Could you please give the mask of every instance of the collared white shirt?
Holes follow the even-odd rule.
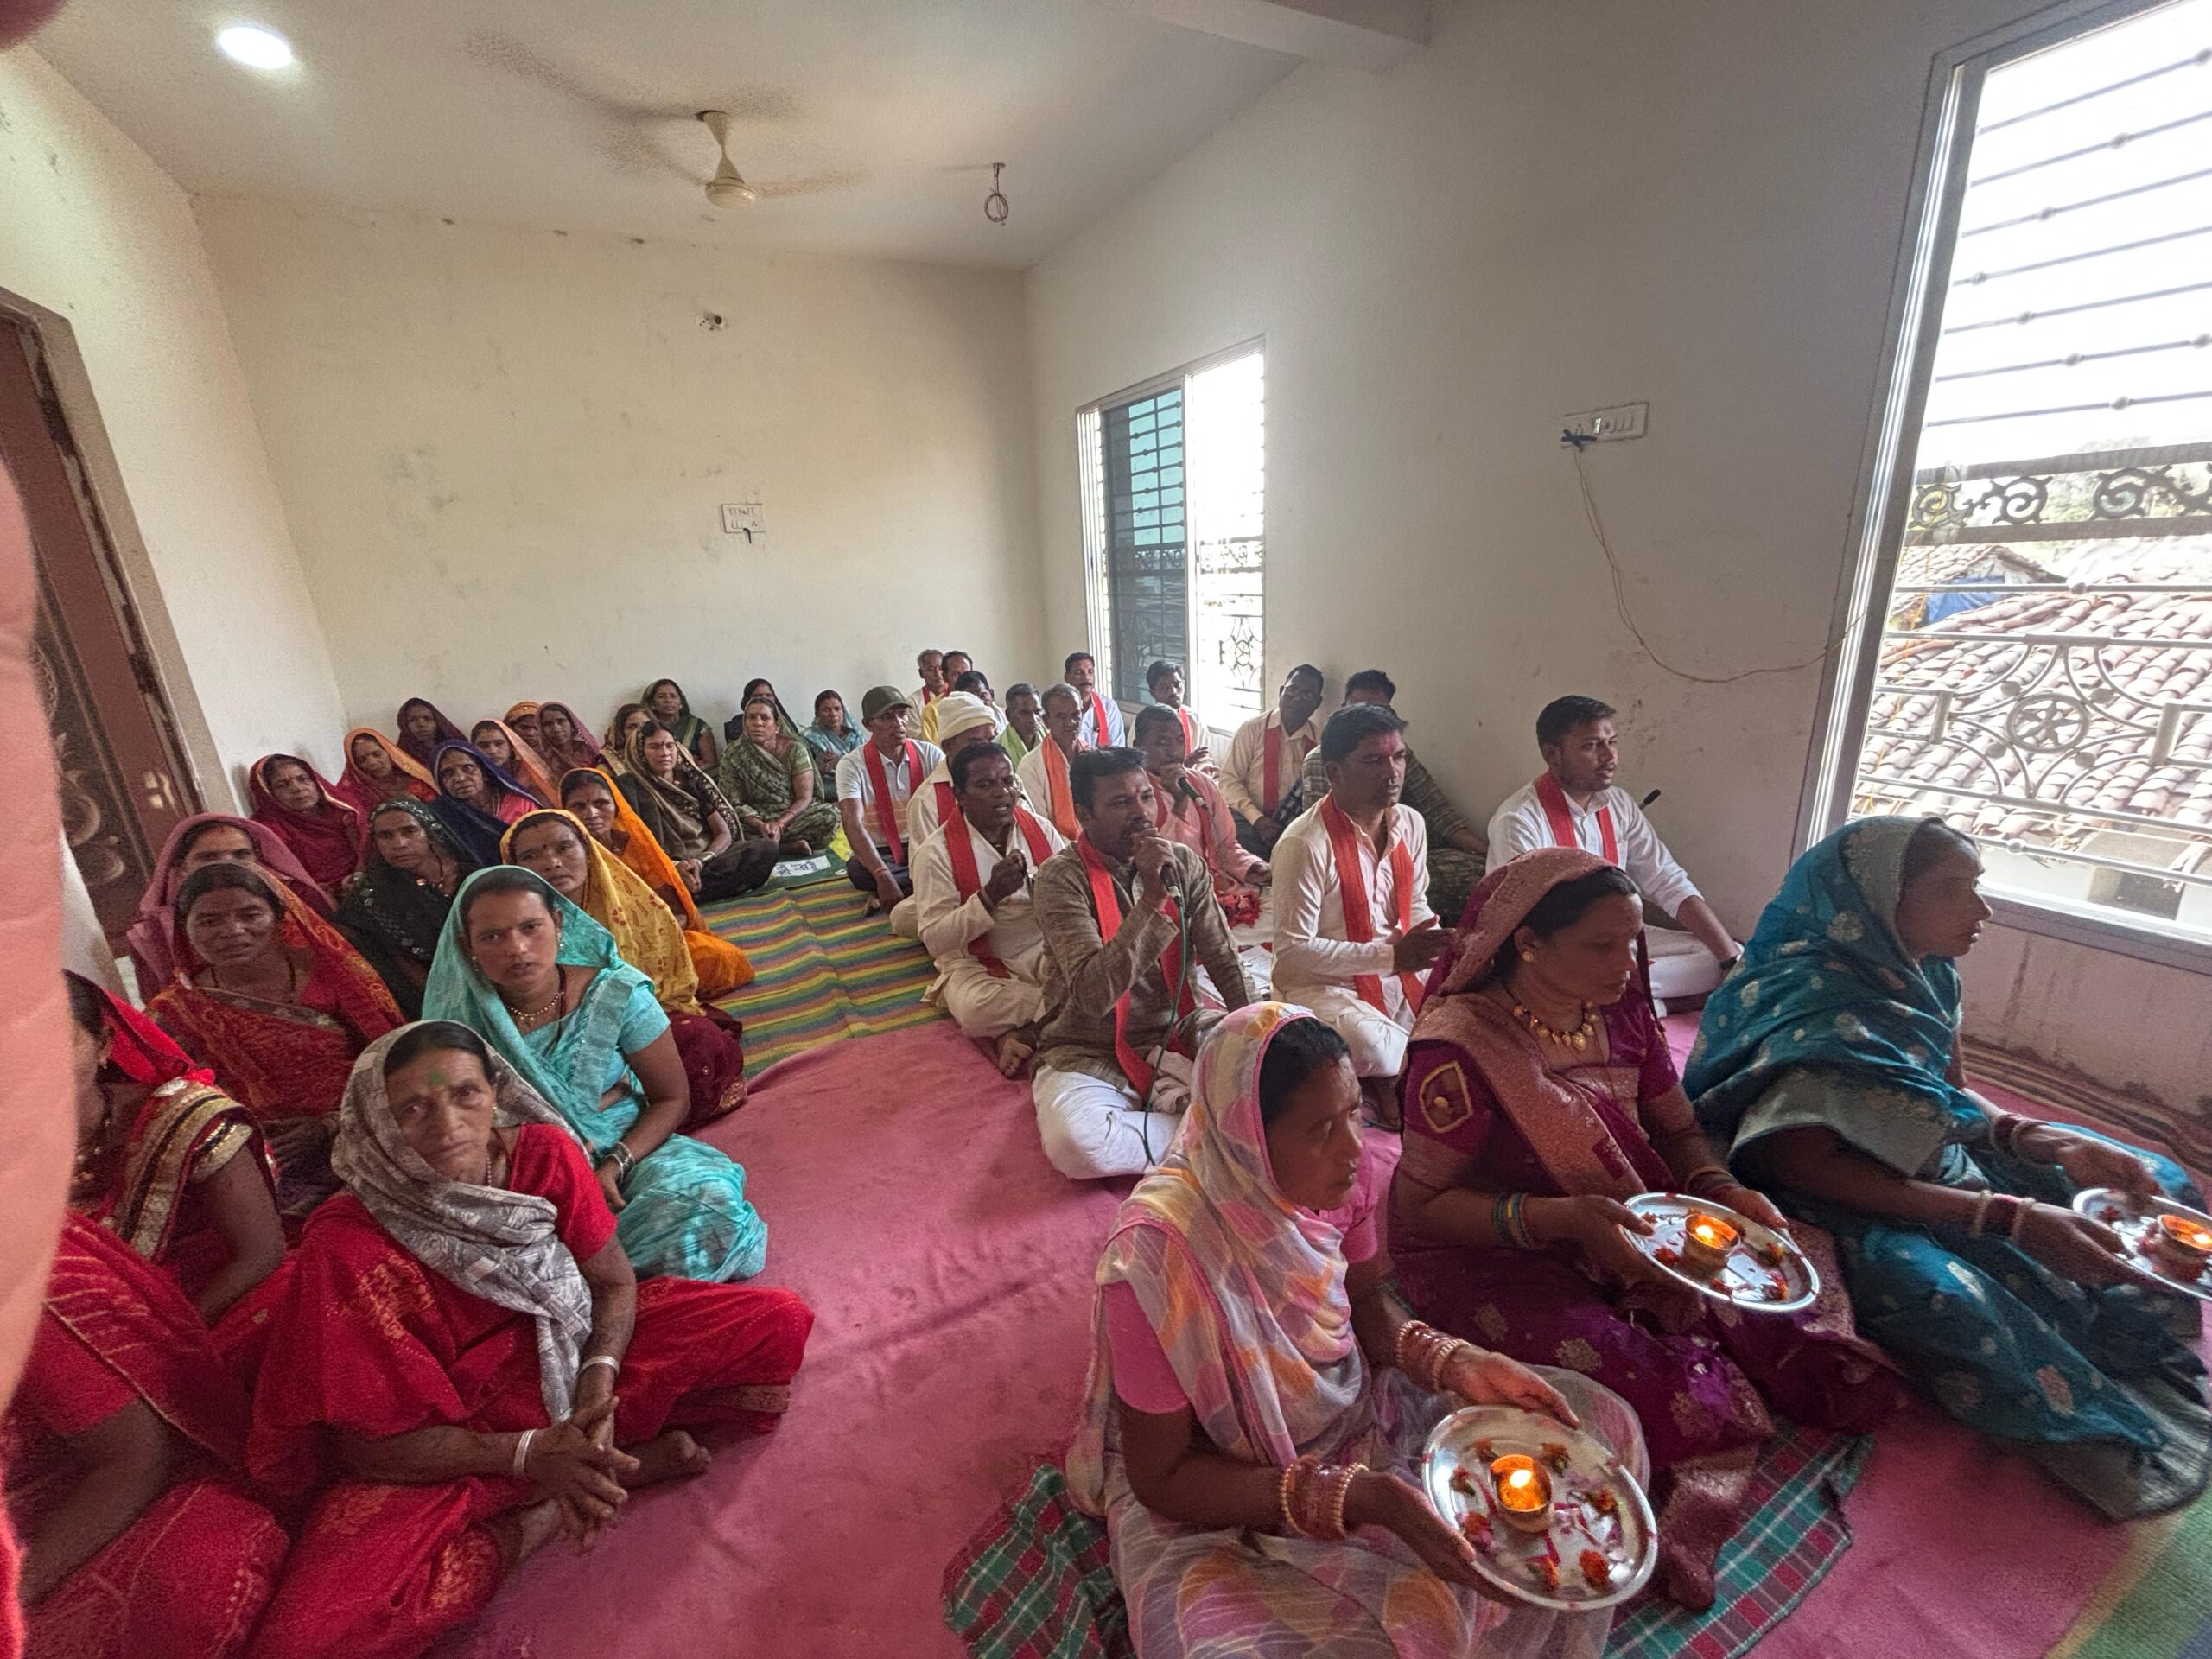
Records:
[[[1565,798],[1579,846],[1602,857],[1605,842],[1598,814],[1601,808],[1611,809],[1621,866],[1649,902],[1673,915],[1686,899],[1700,896],[1697,887],[1657,836],[1640,808],[1626,791],[1615,785],[1598,792],[1586,806]],[[1527,851],[1555,845],[1548,818],[1533,781],[1507,798],[1489,823],[1487,869],[1492,869]]]
[[[1084,715],[1077,735],[1092,747],[1126,747],[1128,741],[1123,714],[1117,701],[1103,691],[1096,694],[1104,708],[1107,722],[1107,734],[1102,738],[1097,729],[1097,710],[1088,695],[1078,692],[1078,701]]]
[[[868,757],[876,747],[873,736],[839,760],[836,769],[836,798],[841,803],[849,800],[860,803],[861,821],[877,848],[884,847],[876,814],[874,789]],[[896,760],[883,760],[884,772],[893,811],[905,816],[905,806],[913,796],[921,779],[909,773],[903,742]],[[944,759],[935,745],[914,741],[920,758],[920,772],[924,776]],[[910,837],[906,849],[910,857],[914,847]]]
[[[1392,964],[1398,912],[1395,867],[1388,849],[1379,855],[1370,837],[1358,834],[1363,883],[1368,899],[1371,938],[1364,944],[1350,941],[1345,926],[1343,889],[1331,840],[1318,803],[1293,821],[1274,844],[1270,860],[1274,893],[1274,991],[1281,1001],[1299,1001],[1304,990],[1327,988],[1351,990],[1358,976],[1374,975],[1381,979],[1386,1014],[1398,1020],[1405,1015],[1405,996]],[[1421,816],[1401,802],[1391,810],[1389,847],[1403,841],[1411,866],[1410,921],[1414,927],[1434,917],[1427,900],[1427,831]]]
[[[1040,980],[1043,938],[1033,915],[1033,890],[1036,862],[1031,861],[1031,878],[991,910],[980,891],[964,899],[960,895],[948,839],[955,826],[949,823],[939,826],[917,849],[911,864],[920,940],[934,958],[943,978],[988,971],[967,949],[971,941],[983,938],[988,949],[1016,977],[1035,984]],[[987,886],[1002,855],[972,824],[968,826],[980,883]],[[1009,828],[1008,849],[1031,859],[1027,838],[1018,823]],[[1053,854],[1067,845],[1055,829],[1039,815],[1039,820]]]
[[[1281,709],[1272,707],[1263,715],[1247,721],[1236,732],[1219,770],[1218,782],[1230,807],[1249,823],[1268,815],[1264,803],[1266,733],[1270,728],[1281,728]],[[1278,798],[1299,784],[1306,752],[1319,742],[1319,731],[1311,717],[1303,726],[1285,735],[1276,779]]]

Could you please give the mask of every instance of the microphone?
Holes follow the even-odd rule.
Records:
[[[1655,788],[1641,799],[1640,809],[1647,809],[1652,804],[1661,798],[1662,791],[1660,788]]]
[[[1198,803],[1200,797],[1191,781],[1187,770],[1178,772],[1176,782],[1176,792],[1185,799],[1194,804]]]

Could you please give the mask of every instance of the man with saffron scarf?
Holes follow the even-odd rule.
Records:
[[[1040,815],[1050,820],[1065,838],[1071,840],[1080,832],[1070,786],[1070,766],[1076,756],[1089,747],[1080,735],[1084,713],[1075,689],[1061,682],[1046,689],[1041,699],[1041,734],[1017,764],[1016,778],[1026,798]]]
[[[928,712],[935,715],[939,758],[914,791],[905,809],[907,847],[915,857],[956,803],[956,789],[948,767],[950,760],[966,747],[995,741],[997,727],[996,713],[981,697],[968,692],[953,691],[940,698]]]
[[[1646,930],[1652,989],[1662,1015],[1668,999],[1700,995],[1715,988],[1743,952],[1660,838],[1633,798],[1613,782],[1618,761],[1613,708],[1594,698],[1568,696],[1551,702],[1539,715],[1535,733],[1547,772],[1503,801],[1489,824],[1489,871],[1536,847],[1580,847],[1626,870],[1647,906],[1672,917],[1684,931]]]
[[[1045,1152],[1056,1168],[1075,1179],[1141,1173],[1166,1154],[1187,1100],[1190,1057],[1218,1010],[1199,1008],[1197,969],[1202,964],[1230,1008],[1251,1001],[1243,967],[1214,894],[1211,872],[1197,853],[1167,841],[1156,828],[1154,790],[1141,753],[1112,747],[1077,757],[1071,784],[1082,833],[1075,844],[1048,860],[1035,879],[1035,915],[1045,941],[1042,984],[1050,1016],[1041,1033],[1033,1090]]]
[[[1071,653],[1064,661],[1065,681],[1076,693],[1082,706],[1082,736],[1093,747],[1122,747],[1128,740],[1119,702],[1096,690],[1095,658],[1086,652]]]
[[[1274,988],[1281,998],[1306,1006],[1342,1034],[1351,1050],[1355,1071],[1362,1078],[1393,1079],[1400,1070],[1421,997],[1420,979],[1450,939],[1428,906],[1426,831],[1420,816],[1401,803],[1407,755],[1401,719],[1383,705],[1359,704],[1340,709],[1330,720],[1321,743],[1331,791],[1281,834],[1274,852]]]
[[[919,938],[936,961],[939,974],[928,995],[950,1011],[965,1035],[995,1041],[995,1058],[1002,1075],[1018,1077],[1034,1052],[1034,1025],[1044,1010],[1041,967],[1043,940],[1033,915],[1031,888],[1034,873],[1066,844],[1055,830],[1020,804],[1010,762],[995,745],[985,741],[963,749],[948,762],[956,804],[918,852],[913,866]]]
[[[908,867],[907,804],[943,757],[937,747],[906,736],[912,706],[905,696],[891,686],[876,686],[863,696],[862,715],[870,740],[840,760],[836,771],[836,798],[851,853],[846,875],[855,887],[871,895],[870,912],[893,908],[912,892]]]
[[[1279,689],[1277,707],[1244,722],[1233,737],[1219,777],[1222,791],[1240,825],[1240,838],[1250,851],[1267,856],[1298,808],[1298,786],[1306,757],[1319,741],[1313,720],[1323,702],[1325,682],[1319,669],[1303,663],[1290,670]]]

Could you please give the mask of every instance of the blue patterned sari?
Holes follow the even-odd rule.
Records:
[[[649,978],[620,959],[613,938],[602,925],[540,880],[543,895],[563,925],[559,963],[597,969],[573,1012],[525,1035],[519,1031],[495,988],[476,969],[463,949],[461,918],[469,889],[488,872],[478,871],[463,882],[450,909],[423,995],[424,1018],[457,1020],[474,1029],[539,1095],[556,1108],[596,1160],[637,1122],[645,1100],[627,1059],[670,1028]],[[616,1233],[638,1274],[727,1282],[751,1277],[766,1263],[766,1226],[745,1197],[745,1171],[725,1154],[683,1135],[672,1135],[639,1162],[626,1185]]]
[[[2058,1168],[2014,1160],[1994,1149],[1982,1105],[1948,1079],[1961,1007],[1959,973],[1950,959],[1910,957],[1894,927],[1904,854],[1923,818],[1875,817],[1853,823],[1803,854],[1764,912],[1740,965],[1708,1001],[1684,1079],[1702,1124],[1747,1179],[1746,1151],[1772,1135],[1817,1127],[1906,1179],[2069,1204],[2075,1190]],[[2112,1519],[2168,1510],[2197,1495],[2212,1469],[2212,1414],[2207,1413],[2194,1301],[2136,1285],[2093,1290],[2061,1277],[2004,1239],[1877,1217],[1779,1190],[1784,1207],[1834,1234],[1862,1333],[1887,1348],[1950,1414],[1979,1431],[2007,1440]],[[2194,1205],[2202,1201],[2180,1166],[2135,1148],[2168,1192]]]

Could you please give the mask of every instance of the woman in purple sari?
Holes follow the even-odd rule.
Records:
[[[1645,1190],[1695,1192],[1779,1228],[1783,1219],[1764,1197],[1736,1183],[1700,1132],[1637,969],[1643,912],[1633,886],[1620,871],[1579,849],[1535,850],[1491,873],[1471,898],[1457,954],[1437,966],[1411,1039],[1403,1077],[1404,1151],[1394,1188],[1393,1250],[1402,1286],[1420,1315],[1440,1328],[1521,1359],[1578,1370],[1630,1399],[1643,1422],[1657,1478],[1663,1589],[1688,1608],[1711,1605],[1717,1551],[1740,1523],[1758,1446],[1777,1432],[1769,1407],[1809,1427],[1859,1432],[1872,1428],[1903,1402],[1902,1384],[1879,1351],[1856,1337],[1832,1256],[1802,1224],[1792,1233],[1823,1266],[1823,1296],[1797,1315],[1741,1313],[1681,1287],[1650,1265],[1627,1236],[1649,1230],[1621,1201]]]

